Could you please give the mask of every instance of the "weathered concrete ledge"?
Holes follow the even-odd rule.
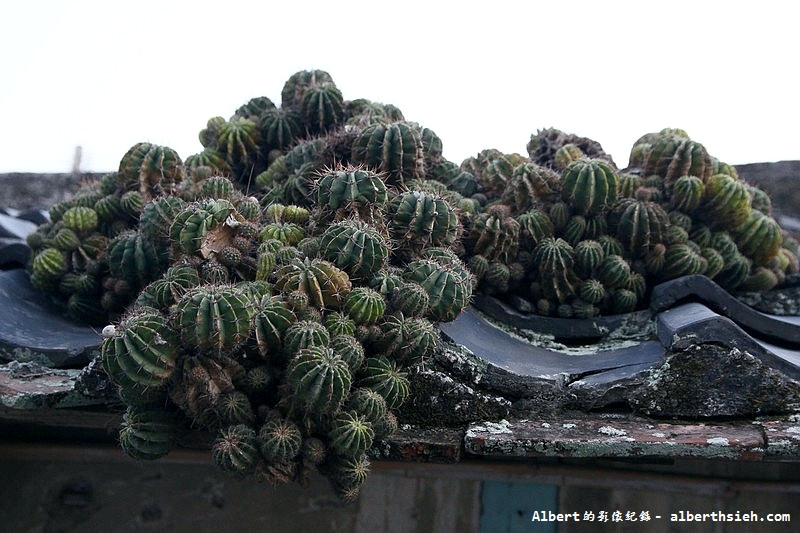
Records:
[[[476,422],[453,428],[437,428],[405,424],[390,438],[375,444],[370,453],[375,460],[441,463],[458,463],[469,458],[546,460],[551,459],[606,459],[647,460],[701,459],[739,461],[779,461],[800,462],[800,413],[782,417],[766,417],[753,420],[703,423],[695,421],[657,421],[633,415],[574,413],[537,420],[521,419]],[[115,441],[121,417],[121,412],[109,411],[105,401],[85,397],[75,391],[76,371],[50,368],[14,362],[0,366],[0,427],[20,437],[33,434],[62,439]],[[208,449],[214,435],[188,430],[179,443],[187,449]]]
[[[467,453],[491,458],[641,458],[696,458],[747,461],[784,460],[800,461],[800,416],[794,415],[783,419],[730,423],[662,422],[627,416],[570,417],[550,420],[523,420],[477,423],[470,425],[465,436],[465,449]]]

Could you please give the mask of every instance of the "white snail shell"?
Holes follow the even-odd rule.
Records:
[[[114,336],[116,332],[116,329],[114,325],[107,325],[102,329],[101,334],[104,338],[110,338]]]

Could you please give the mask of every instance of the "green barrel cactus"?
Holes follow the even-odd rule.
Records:
[[[302,104],[305,94],[309,87],[325,83],[333,83],[333,79],[329,73],[323,70],[316,69],[314,70],[305,70],[294,73],[285,83],[281,92],[281,108],[300,108]]]
[[[601,263],[605,257],[605,252],[602,246],[598,241],[588,239],[580,242],[574,247],[574,258],[575,272],[581,277],[588,278]]]
[[[619,179],[615,170],[607,161],[596,159],[580,159],[570,164],[564,171],[562,177],[562,199],[568,203],[576,213],[582,215],[599,214],[614,204],[617,198],[618,183]]]
[[[326,213],[333,215],[334,221],[356,215],[367,221],[372,221],[374,209],[379,209],[388,203],[388,195],[384,176],[369,170],[357,167],[341,167],[324,173],[316,183],[316,198],[318,207]]]
[[[537,266],[543,296],[547,299],[561,303],[565,302],[575,294],[579,281],[574,271],[574,249],[568,242],[560,238],[548,237],[541,241],[534,250],[534,262]]]
[[[596,274],[598,279],[602,282],[607,289],[612,289],[624,287],[627,283],[631,273],[630,263],[620,255],[608,254],[606,256],[597,268]]]
[[[333,83],[319,83],[309,86],[304,93],[300,111],[304,123],[311,133],[322,133],[332,129],[342,122],[344,118],[343,100],[341,92]]]
[[[67,209],[63,214],[61,220],[65,228],[72,230],[81,235],[87,234],[97,229],[99,222],[98,214],[93,208],[81,206],[77,206]]]
[[[256,431],[248,425],[241,424],[228,427],[220,431],[219,435],[212,445],[212,456],[215,463],[223,470],[230,473],[242,475],[253,474],[260,459],[257,436]]]
[[[288,292],[298,290],[307,294],[312,304],[319,308],[338,308],[342,304],[352,288],[352,284],[348,276],[345,272],[329,262],[321,259],[307,259],[295,259],[278,269],[276,276],[275,288]]]
[[[553,161],[556,168],[562,171],[575,161],[582,158],[586,158],[586,154],[575,144],[571,143],[567,143],[556,150],[553,156]]]
[[[43,282],[60,280],[61,276],[68,271],[69,266],[64,252],[54,247],[47,247],[38,252],[33,258],[32,267],[32,276]]]
[[[391,296],[390,305],[392,310],[400,312],[407,316],[415,317],[421,316],[427,312],[429,304],[430,298],[426,289],[417,283],[409,282],[404,282],[397,287]],[[470,264],[470,271],[475,272]],[[481,256],[472,256],[476,258]]]
[[[265,111],[261,116],[258,124],[261,134],[261,138],[267,149],[285,150],[302,135],[302,126],[303,122],[300,113],[291,108],[277,108]]]
[[[492,199],[500,198],[513,178],[513,174],[516,167],[527,160],[518,154],[505,154],[498,152],[486,151],[479,155],[479,165],[475,170],[475,175],[484,192]]]
[[[210,147],[212,148],[216,146],[220,127],[226,122],[224,118],[220,116],[216,116],[209,119],[206,124],[206,127],[199,132],[198,137],[200,142],[203,147]]]
[[[314,347],[324,347],[329,345],[330,341],[330,335],[322,323],[312,320],[299,320],[288,327],[285,332],[283,338],[283,343],[285,351],[289,354],[294,354],[305,348]]]
[[[417,283],[427,291],[429,298],[428,315],[436,321],[449,321],[455,319],[458,315],[468,304],[472,294],[473,281],[470,273],[460,261],[450,264],[445,264],[429,259],[419,259],[408,264],[403,273],[403,278],[408,281]]]
[[[516,255],[519,244],[519,239],[521,228],[520,223],[510,215],[510,211],[503,205],[491,207],[487,212],[474,217],[469,236],[472,252],[483,256],[490,261],[496,260],[508,262]]]
[[[674,182],[683,176],[689,175],[698,177],[705,182],[711,175],[712,169],[710,156],[703,145],[682,135],[666,134],[659,134],[642,160],[642,173],[646,176],[654,174],[666,178],[666,188],[671,189]]]
[[[702,179],[696,176],[687,176],[680,176],[674,183],[671,194],[670,205],[672,209],[687,213],[691,213],[699,207],[704,195],[705,185]]]
[[[298,319],[281,296],[264,296],[256,306],[253,318],[253,324],[252,337],[261,354],[275,353],[281,348],[283,336],[287,329]]]
[[[189,204],[175,216],[169,230],[170,240],[174,247],[181,251],[191,255],[208,253],[206,247],[209,233],[221,226],[236,212],[230,201],[223,199],[207,199],[202,201]]]
[[[638,300],[636,293],[630,290],[622,288],[620,288],[613,291],[610,296],[610,311],[614,314],[619,314],[628,313],[632,311],[636,308]]]
[[[221,394],[215,405],[215,414],[219,421],[220,425],[225,426],[239,424],[246,424],[251,425],[255,422],[256,416],[251,403],[247,395],[241,391],[233,390]]]
[[[384,314],[386,307],[386,302],[381,294],[377,291],[368,287],[355,287],[348,295],[344,302],[343,309],[357,324],[371,324],[377,322]]]
[[[147,239],[138,231],[128,231],[118,236],[109,243],[108,252],[108,264],[111,275],[117,278],[126,280],[136,287],[141,287],[158,278],[167,267],[169,258],[166,249],[156,245]]]
[[[266,421],[258,431],[258,443],[261,454],[267,462],[276,463],[293,460],[300,454],[303,443],[303,437],[300,428],[294,423],[288,420],[279,418]]]
[[[406,400],[410,393],[410,385],[406,373],[398,368],[397,364],[383,356],[366,358],[358,376],[356,386],[370,389],[378,393],[384,398],[389,409],[396,409]]]
[[[737,288],[739,291],[755,291],[759,292],[768,291],[775,287],[780,282],[775,272],[762,266],[758,266],[744,280]]]
[[[241,106],[234,112],[234,116],[250,119],[259,119],[262,115],[268,111],[276,108],[274,102],[265,96],[253,97]]]
[[[575,215],[570,217],[562,232],[562,238],[574,246],[583,239],[586,231],[587,224],[586,217],[579,215]]]
[[[224,158],[215,148],[207,147],[195,154],[188,156],[185,161],[185,167],[189,176],[195,175],[199,171],[205,172],[207,171],[219,174],[230,174],[231,170]]]
[[[293,246],[300,242],[305,236],[305,231],[300,225],[289,222],[274,222],[265,225],[259,233],[259,237],[262,242],[273,239],[280,241],[286,245]]]
[[[332,486],[338,497],[346,503],[352,503],[358,500],[360,494],[360,490],[370,471],[371,466],[370,461],[366,454],[355,457],[338,457],[329,467],[329,474]]]
[[[113,334],[104,341],[102,347],[102,359],[104,368],[113,381],[123,389],[133,394],[147,395],[154,390],[164,388],[175,371],[180,344],[177,333],[172,330],[162,316],[155,312],[146,310],[128,316],[113,328]]]
[[[352,391],[343,409],[356,413],[369,423],[374,425],[383,419],[389,411],[385,399],[377,392],[367,388],[361,387]]]
[[[346,361],[331,348],[319,346],[312,346],[299,351],[290,361],[287,370],[287,380],[295,398],[306,411],[321,414],[337,412],[349,393],[352,381],[352,376]]]
[[[121,159],[117,177],[119,188],[123,191],[139,191],[147,201],[162,194],[169,194],[175,191],[178,184],[182,181],[184,176],[183,163],[177,152],[168,147],[142,142],[131,147]]]
[[[218,175],[212,175],[205,179],[199,184],[200,188],[198,196],[199,199],[207,198],[212,199],[219,199],[232,200],[237,191],[235,186],[231,180],[224,176]]]
[[[256,165],[260,152],[260,135],[257,124],[252,120],[239,117],[234,117],[220,126],[217,143],[217,150],[235,174],[240,182],[247,181]]]
[[[351,334],[336,334],[331,340],[329,346],[333,349],[335,353],[343,358],[352,372],[358,371],[365,358],[365,353],[363,345]]]
[[[534,208],[518,216],[517,219],[520,225],[520,236],[521,244],[527,248],[532,249],[541,242],[544,238],[553,236],[555,231],[554,225],[548,214],[541,210]]]
[[[323,258],[330,261],[346,272],[353,280],[364,279],[370,279],[381,269],[386,266],[390,255],[390,242],[378,230],[366,223],[358,220],[345,220],[328,226],[322,234],[320,240],[320,251]]]
[[[163,242],[169,240],[169,229],[177,214],[186,208],[186,202],[177,196],[161,196],[149,202],[144,206],[139,219],[140,224],[139,228],[141,233],[149,240],[155,242]]]
[[[734,229],[747,221],[751,210],[750,203],[751,199],[747,187],[744,183],[724,174],[718,174],[709,178],[706,184],[703,201],[700,208],[700,218],[712,228],[725,229]]]
[[[352,318],[345,314],[337,311],[332,311],[326,314],[324,324],[326,328],[332,336],[345,335],[355,335],[356,325]]]
[[[387,354],[396,360],[404,364],[411,364],[422,360],[427,356],[432,356],[439,342],[439,334],[437,328],[428,320],[418,317],[407,318],[401,313],[396,313],[387,317],[380,326],[383,336],[381,344]]]
[[[715,282],[728,291],[736,290],[747,278],[751,270],[752,262],[740,253],[737,252],[730,257],[725,259],[725,264],[723,268],[714,278]]]
[[[200,351],[221,354],[231,350],[247,338],[250,331],[254,311],[249,299],[243,291],[232,286],[220,285],[203,285],[187,291],[177,303],[175,322],[180,329],[182,341],[187,345],[195,348]]]
[[[668,215],[661,206],[654,202],[635,199],[625,198],[615,204],[609,217],[609,225],[611,230],[617,237],[629,253],[634,257],[645,257],[655,244],[664,242],[665,233],[670,223]]]
[[[606,296],[606,289],[602,282],[596,279],[588,279],[581,282],[578,288],[577,293],[580,298],[587,303],[592,304],[600,304]]]
[[[148,302],[153,306],[164,311],[180,300],[187,291],[192,288],[200,285],[200,277],[196,269],[191,265],[179,265],[168,268],[160,278],[154,281],[144,289],[142,294],[146,294],[149,298]]]
[[[396,122],[389,124],[376,123],[369,126],[360,132],[353,142],[352,149],[352,161],[357,164],[362,164],[378,170],[386,174],[386,182],[392,185],[401,185],[408,180],[424,177],[424,156],[422,140],[420,134],[413,125],[405,122]]]
[[[667,247],[664,258],[665,260],[663,269],[661,274],[664,279],[670,279],[682,276],[701,273],[705,270],[707,264],[703,256],[696,252],[692,247],[687,244],[675,244]]]
[[[753,260],[754,264],[758,266],[764,266],[777,255],[782,245],[783,240],[780,227],[774,219],[760,211],[752,209],[746,221],[735,229],[733,237],[740,252]]]
[[[176,436],[177,425],[174,414],[160,409],[145,409],[140,407],[128,406],[119,431],[119,442],[126,454],[133,458],[141,460],[154,460],[167,454],[173,446]]]
[[[365,416],[352,411],[346,411],[336,416],[332,423],[332,427],[328,435],[330,446],[340,457],[358,457],[363,455],[372,445],[374,438],[374,431],[371,423],[367,420]]]
[[[412,254],[430,246],[448,246],[454,243],[460,234],[461,228],[456,211],[447,201],[438,196],[418,191],[408,191],[395,197],[390,204],[389,211],[392,224],[392,235],[401,248],[411,251]]]

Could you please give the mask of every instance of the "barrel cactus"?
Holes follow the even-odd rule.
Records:
[[[148,396],[154,391],[165,387],[175,370],[178,357],[179,341],[177,333],[173,331],[161,315],[151,311],[146,310],[128,316],[113,328],[113,334],[106,339],[102,346],[102,358],[104,368],[113,381],[121,388],[133,394]]]
[[[352,284],[347,274],[331,263],[320,259],[307,259],[294,259],[288,264],[280,268],[276,273],[276,287],[286,292],[298,290],[307,294],[312,304],[320,308],[337,308],[342,304],[352,288]]]
[[[183,342],[201,351],[220,354],[233,348],[246,339],[250,331],[253,313],[253,308],[244,292],[232,286],[220,285],[205,285],[188,290],[177,303],[176,314],[176,323],[180,329]]]
[[[401,194],[394,198],[389,207],[393,236],[399,246],[413,254],[429,246],[446,246],[452,244],[460,234],[461,228],[457,215],[453,207],[441,197],[428,193],[413,190]]]
[[[579,281],[574,271],[574,249],[569,243],[560,238],[548,237],[541,241],[534,250],[534,260],[538,267],[538,272],[541,282],[542,293],[545,298],[562,303],[567,301],[575,294]]]
[[[619,179],[616,171],[608,162],[601,160],[580,159],[570,164],[564,171],[562,177],[563,184],[562,189],[562,198],[569,203],[578,214],[586,215],[599,213],[609,208],[616,201],[618,184]]]
[[[368,224],[358,220],[346,220],[328,226],[322,234],[320,240],[320,250],[322,257],[330,261],[349,274],[351,279],[370,279],[382,268],[386,265],[390,255],[390,243],[379,231]]]
[[[350,390],[352,379],[351,372],[345,360],[330,347],[312,346],[299,351],[288,364],[287,377],[289,385],[301,407],[308,411],[319,413],[333,413],[339,408],[346,398]]]
[[[300,453],[303,442],[302,434],[300,428],[294,423],[288,420],[279,418],[266,421],[258,431],[258,443],[260,452],[264,459],[270,462],[280,462],[293,460]]]
[[[167,454],[172,447],[176,438],[177,423],[174,414],[160,409],[147,409],[139,407],[129,406],[123,416],[123,420],[119,433],[119,442],[124,451],[131,457],[142,460],[154,460]]]
[[[248,425],[241,424],[231,426],[222,430],[212,446],[212,456],[216,464],[222,469],[231,473],[244,475],[253,471],[260,458],[256,431]]]
[[[117,179],[120,189],[125,190],[135,190],[139,192],[148,200],[162,194],[172,193],[184,178],[183,163],[177,152],[170,148],[145,142],[141,142],[131,147],[121,159]]]
[[[668,216],[661,206],[654,202],[629,198],[621,200],[615,204],[610,217],[610,229],[614,232],[625,248],[634,257],[644,257],[654,245],[663,241],[665,232],[669,224]]]
[[[389,124],[376,123],[365,128],[354,140],[352,148],[352,160],[356,163],[372,167],[386,174],[388,183],[395,185],[401,185],[407,180],[419,178],[424,175],[423,145],[421,137],[417,129],[411,124],[402,121]]]

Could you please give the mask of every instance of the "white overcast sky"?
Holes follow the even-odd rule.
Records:
[[[666,127],[682,127],[720,159],[733,164],[800,158],[799,8],[797,2],[741,1],[503,1],[280,1],[59,1],[27,0],[0,3],[0,172],[70,171],[76,145],[83,146],[82,170],[115,170],[121,157],[135,142],[146,141],[171,146],[184,158],[202,149],[196,135],[210,116],[228,116],[251,97],[266,95],[279,105],[283,83],[294,71],[317,68],[329,71],[346,99],[365,98],[397,105],[407,117],[434,130],[444,141],[444,155],[456,163],[486,147],[525,154],[526,141],[540,128],[554,127],[598,140],[621,167],[625,165],[631,144],[642,134]]]

